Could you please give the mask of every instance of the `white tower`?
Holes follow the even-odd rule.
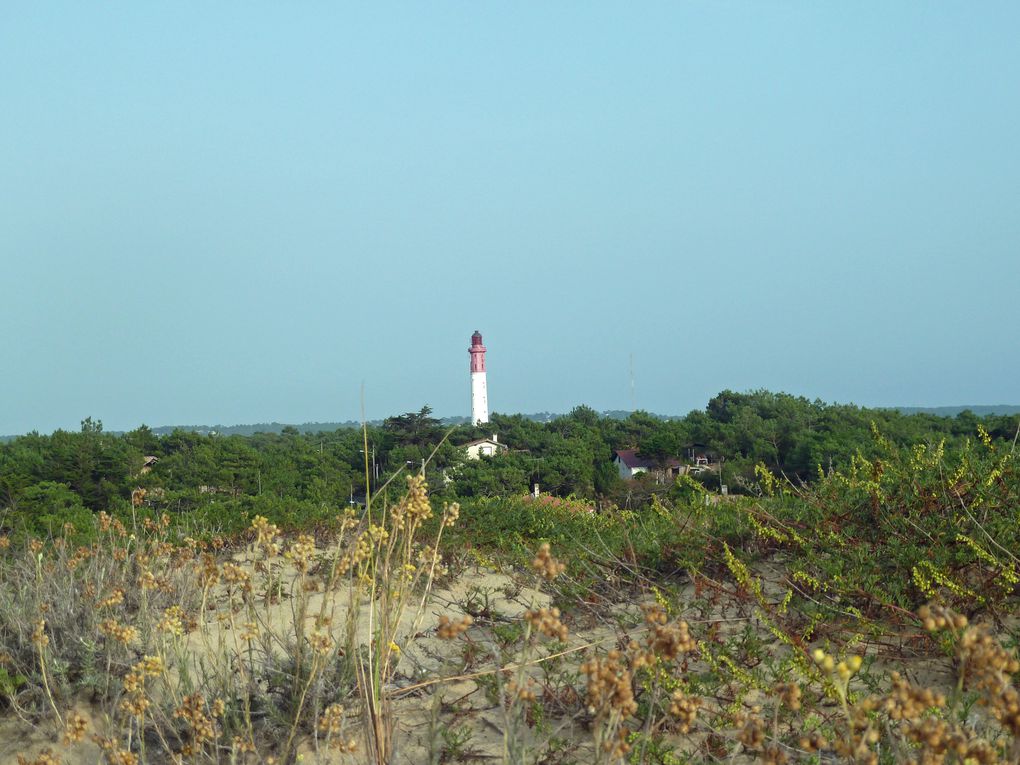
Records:
[[[471,347],[469,348],[471,377],[471,403],[472,407],[471,422],[473,426],[489,422],[488,408],[485,357],[486,349],[482,342],[482,334],[476,330],[471,337]]]

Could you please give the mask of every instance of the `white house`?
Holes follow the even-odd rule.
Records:
[[[613,464],[617,467],[621,478],[627,480],[632,478],[641,473],[647,472],[650,466],[650,462],[637,456],[636,450],[618,450],[614,452]]]
[[[663,466],[656,465],[652,460],[638,456],[637,450],[631,449],[617,450],[614,453],[613,463],[617,467],[620,477],[625,480],[633,479],[639,474],[654,470],[659,480],[674,478],[684,472],[685,468],[681,462],[674,458],[669,458]]]
[[[478,460],[483,456],[493,456],[508,451],[508,447],[504,444],[498,442],[498,436],[494,434],[489,438],[475,440],[463,445],[468,459]]]

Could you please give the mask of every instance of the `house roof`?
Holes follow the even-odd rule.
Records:
[[[462,448],[467,448],[473,446],[484,444],[491,444],[504,449],[509,448],[504,444],[489,438],[484,438],[475,440],[462,444]]]
[[[629,468],[647,468],[651,467],[651,461],[637,456],[637,451],[632,449],[626,450],[616,450],[615,454],[620,461]]]
[[[629,469],[639,468],[650,469],[656,466],[654,462],[644,457],[638,456],[637,450],[633,449],[615,450],[616,455]],[[682,465],[680,461],[674,458],[668,458],[665,462],[666,467],[678,467]]]

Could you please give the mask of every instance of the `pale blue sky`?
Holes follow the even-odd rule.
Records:
[[[440,416],[469,413],[468,337],[479,328],[489,349],[490,405],[497,412],[630,408],[629,359],[633,353],[637,406],[666,414],[700,408],[718,390],[764,388],[869,405],[1020,403],[1020,143],[1020,4],[1013,2],[322,3],[5,2],[0,9],[0,258],[3,292],[0,434],[75,426],[88,414],[117,429],[152,424],[357,419],[362,381],[370,419],[430,405]]]

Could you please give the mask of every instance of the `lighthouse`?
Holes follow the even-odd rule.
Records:
[[[472,425],[483,424],[489,422],[488,409],[485,359],[486,348],[482,343],[482,334],[476,330],[471,337],[471,346],[469,350],[470,357]]]

